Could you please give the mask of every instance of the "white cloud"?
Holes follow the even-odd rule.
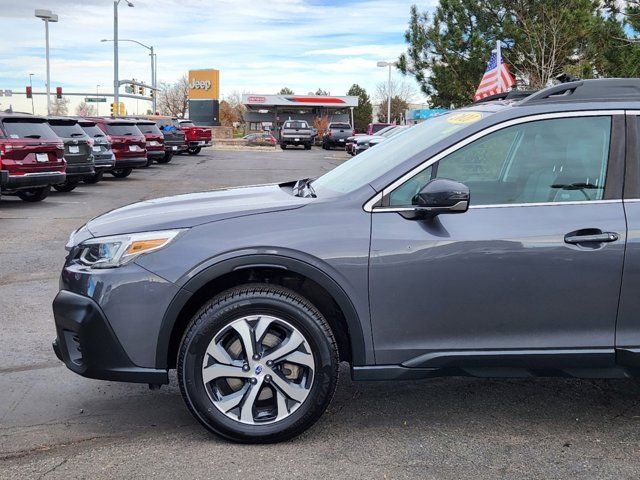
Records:
[[[355,82],[372,91],[376,84],[386,79],[386,73],[376,67],[376,60],[396,58],[405,48],[403,36],[409,17],[409,7],[414,1],[375,0],[364,2],[321,2],[310,0],[270,0],[266,3],[229,0],[204,1],[190,0],[133,0],[136,8],[127,8],[122,1],[119,11],[120,38],[130,38],[153,45],[158,55],[158,75],[160,80],[172,81],[193,68],[218,68],[221,72],[221,88],[223,95],[235,90],[269,93],[287,86],[302,94],[322,88],[341,95]],[[34,88],[42,90],[44,79],[44,29],[41,21],[33,17],[34,8],[49,8],[59,15],[60,23],[50,25],[52,86],[60,85],[67,91],[94,91],[97,84],[106,92],[113,83],[113,47],[111,43],[100,43],[100,39],[113,37],[113,2],[106,0],[0,0],[0,14],[4,38],[13,40],[0,42],[0,88],[13,88],[22,91],[30,73],[34,73]],[[149,53],[138,45],[122,43],[120,47],[120,77],[149,81]],[[432,8],[433,0],[418,2],[421,9]],[[21,97],[14,97],[13,102],[20,105]]]

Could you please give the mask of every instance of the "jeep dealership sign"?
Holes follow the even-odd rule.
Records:
[[[219,70],[213,69],[202,69],[200,70],[190,70],[188,76],[189,98],[191,100],[219,100]]]

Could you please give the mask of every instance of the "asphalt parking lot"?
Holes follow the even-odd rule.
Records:
[[[616,478],[638,478],[640,471],[640,386],[633,380],[604,381],[553,379],[494,380],[453,378],[414,382],[352,383],[347,366],[343,366],[336,397],[318,424],[299,438],[283,444],[263,446],[234,445],[209,434],[191,417],[183,403],[175,381],[156,392],[143,385],[114,383],[85,379],[70,372],[55,358],[50,346],[54,333],[50,304],[56,294],[58,277],[69,232],[100,213],[128,203],[166,195],[240,185],[272,182],[319,175],[347,159],[343,152],[314,150],[234,151],[205,150],[198,157],[178,156],[169,165],[156,165],[122,180],[111,179],[65,194],[54,192],[42,203],[30,204],[5,196],[0,204],[0,478],[218,478],[222,479],[355,478],[380,479],[411,478]]]

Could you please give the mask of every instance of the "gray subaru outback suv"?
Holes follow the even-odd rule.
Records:
[[[507,99],[482,103],[436,117],[409,129],[314,180],[189,194],[141,202],[108,212],[73,232],[53,309],[57,333],[53,349],[72,371],[90,378],[147,383],[153,387],[168,383],[168,370],[176,368],[180,390],[191,413],[210,431],[239,442],[273,442],[293,437],[311,426],[327,408],[336,387],[339,360],[349,362],[355,380],[419,379],[445,375],[619,377],[635,376],[640,366],[640,267],[640,79],[609,79],[559,84],[517,101]]]

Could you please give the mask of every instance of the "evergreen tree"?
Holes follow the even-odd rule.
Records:
[[[287,87],[282,87],[278,93],[278,95],[294,95],[294,91],[291,89]]]
[[[433,15],[421,12],[414,5],[411,9],[409,26],[405,34],[408,50],[399,58],[399,68],[403,73],[414,75],[423,92],[431,97],[431,105],[439,107],[461,106],[469,103],[483,75],[490,52],[500,39],[504,58],[521,87],[536,90],[549,85],[558,74],[566,72],[585,78],[623,76],[636,76],[640,59],[640,45],[630,37],[622,13],[627,13],[628,24],[632,26],[632,19],[640,21],[633,11],[633,1],[626,3],[625,12],[621,12],[616,0],[568,0],[561,3],[554,0],[487,0],[480,2],[473,0],[441,0]]]
[[[353,128],[360,133],[366,131],[368,125],[372,120],[372,106],[370,98],[365,89],[357,84],[353,84],[346,93],[346,95],[359,97],[358,106],[354,108],[353,114],[354,116],[354,123]]]

